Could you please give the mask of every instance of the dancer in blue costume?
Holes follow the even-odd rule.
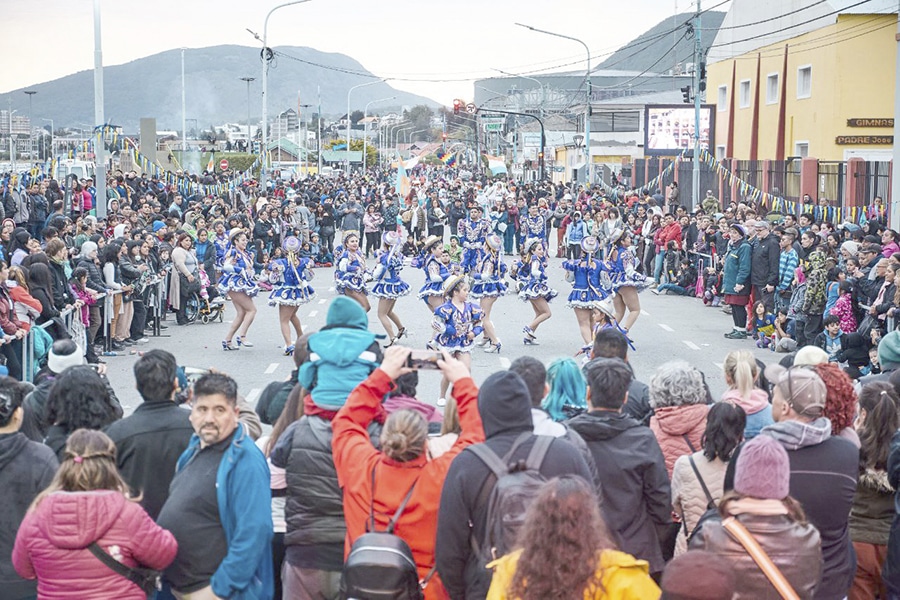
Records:
[[[623,229],[615,229],[610,236],[610,247],[607,253],[610,272],[610,280],[614,294],[615,320],[622,325],[622,329],[626,332],[630,330],[640,315],[641,309],[639,293],[650,286],[651,281],[641,273],[637,272],[636,267],[639,263],[631,247],[632,235]],[[625,315],[627,307],[628,313],[627,319]]]
[[[224,350],[236,350],[242,347],[251,347],[254,345],[245,339],[255,317],[257,311],[252,299],[258,292],[253,265],[253,257],[247,252],[248,236],[241,228],[234,228],[229,235],[230,242],[223,263],[223,273],[218,284],[219,293],[230,298],[235,309],[236,315],[222,344]],[[236,346],[232,346],[232,337],[237,333]]]
[[[531,303],[535,316],[531,323],[523,328],[524,337],[522,342],[527,345],[538,345],[535,332],[539,325],[551,317],[549,302],[558,295],[557,291],[550,288],[546,271],[547,261],[544,241],[537,237],[533,237],[526,240],[523,250],[523,257],[516,267],[516,277],[519,289],[518,296],[522,301],[526,301]]]
[[[483,332],[482,321],[485,315],[478,305],[468,302],[469,287],[463,275],[452,275],[445,281],[444,292],[445,302],[435,310],[432,323],[436,336],[432,344],[463,362],[468,368],[472,368],[470,354],[475,338]],[[446,403],[446,393],[450,382],[444,377],[441,382],[440,395],[437,405],[443,407]]]
[[[279,307],[279,321],[282,335],[285,342],[284,353],[287,357],[293,354],[294,346],[291,336],[292,325],[298,339],[303,334],[302,325],[297,315],[298,307],[307,303],[316,295],[314,290],[308,283],[313,277],[311,258],[300,258],[299,254],[302,244],[297,237],[291,236],[285,239],[281,246],[286,258],[271,260],[267,266],[269,273],[269,282],[273,284],[273,289],[269,296],[269,305]]]
[[[371,309],[367,296],[368,292],[366,285],[366,264],[364,255],[359,248],[359,235],[355,233],[347,233],[342,240],[342,251],[337,260],[337,267],[335,273],[336,291],[358,302],[367,313]]]
[[[504,280],[507,268],[502,259],[503,240],[499,235],[491,234],[486,238],[484,246],[484,253],[470,274],[474,281],[471,291],[473,297],[479,299],[480,305],[484,313],[483,325],[484,329],[484,353],[500,352],[502,345],[497,335],[491,320],[491,313],[493,305],[499,297],[505,295],[507,291],[507,285]]]
[[[378,262],[374,269],[373,276],[375,283],[371,294],[378,298],[378,316],[390,340],[388,347],[406,334],[406,329],[394,311],[394,307],[398,298],[409,294],[410,288],[408,284],[400,278],[399,273],[403,266],[403,256],[401,252],[401,237],[394,229],[382,233],[382,248],[376,254]],[[397,326],[397,336],[394,335],[393,324]]]
[[[581,240],[582,255],[580,259],[564,261],[562,266],[567,272],[566,279],[574,286],[568,297],[567,306],[574,309],[579,328],[585,345],[592,343],[592,311],[598,302],[608,297],[610,293],[609,289],[607,267],[595,256],[599,250],[599,244],[595,236],[587,236]]]
[[[541,214],[537,204],[532,204],[528,209],[528,213],[521,220],[520,237],[521,235],[520,244],[523,249],[530,239],[539,239],[546,250],[547,246],[546,235],[547,237],[546,218]]]
[[[484,245],[486,237],[492,232],[491,222],[482,218],[482,209],[476,205],[469,210],[470,217],[459,222],[459,234],[463,249],[463,255],[461,265],[463,272],[467,274],[474,269],[484,253]]]
[[[442,304],[444,299],[443,290],[444,283],[450,275],[450,271],[440,260],[443,253],[443,249],[438,236],[429,236],[423,243],[423,255],[418,261],[420,267],[425,273],[425,282],[418,292],[418,298],[423,300],[427,303],[432,314],[436,308]]]

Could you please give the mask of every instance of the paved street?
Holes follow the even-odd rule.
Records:
[[[698,299],[672,296],[655,296],[648,291],[641,294],[643,313],[633,329],[634,342],[637,349],[630,358],[638,377],[648,382],[657,366],[671,359],[685,359],[703,371],[716,399],[726,389],[720,366],[729,350],[747,347],[765,361],[773,361],[777,355],[756,348],[754,341],[734,341],[723,339],[722,334],[731,329],[731,317],[717,309],[705,307]],[[163,338],[152,338],[149,344],[132,347],[132,352],[161,347],[174,353],[180,364],[197,367],[214,366],[236,377],[242,394],[253,404],[269,382],[286,378],[292,369],[292,359],[281,355],[282,342],[278,326],[276,309],[266,305],[267,294],[263,293],[256,300],[259,312],[248,337],[256,346],[226,353],[220,346],[234,309],[227,305],[224,323],[199,324],[178,328],[171,317]],[[551,303],[554,315],[538,329],[539,346],[523,346],[521,329],[532,317],[532,308],[511,295],[500,299],[494,308],[494,321],[503,344],[501,354],[487,354],[476,348],[472,355],[473,374],[478,383],[491,373],[507,367],[517,357],[530,354],[548,364],[557,357],[575,354],[581,343],[573,312],[564,305],[570,285],[564,282],[560,259],[551,259],[550,276],[552,285],[561,295]],[[334,298],[331,269],[317,269],[313,284],[318,296],[298,312],[305,329],[316,329],[324,326],[330,301]],[[423,302],[411,295],[398,301],[397,312],[412,334],[405,344],[421,349],[431,335],[430,316]],[[106,358],[110,377],[128,413],[141,401],[135,391],[131,369],[138,355],[134,352]],[[433,403],[438,397],[439,374],[423,371],[420,375],[419,398]],[[417,290],[424,279],[421,270],[406,267],[401,275]],[[373,306],[369,314],[370,329],[382,333],[373,298]]]

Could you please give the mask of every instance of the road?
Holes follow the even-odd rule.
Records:
[[[109,377],[128,413],[141,402],[134,385],[132,369],[140,351],[155,348],[170,350],[182,365],[197,367],[216,367],[238,379],[240,393],[254,404],[262,390],[269,382],[287,379],[293,367],[292,358],[283,356],[276,309],[267,305],[267,292],[256,298],[258,313],[248,337],[256,346],[232,352],[224,352],[220,347],[234,310],[227,304],[224,323],[196,324],[179,328],[170,315],[164,335],[108,359]],[[750,349],[765,362],[774,362],[776,355],[766,350],[757,349],[753,340],[724,340],[723,333],[731,330],[731,317],[714,308],[705,307],[699,299],[673,296],[655,296],[648,291],[641,294],[642,314],[631,331],[636,349],[628,356],[638,378],[648,383],[657,367],[668,360],[683,359],[704,372],[715,399],[726,389],[721,366],[728,352],[734,349]],[[476,348],[471,356],[474,381],[481,382],[492,373],[507,367],[518,356],[531,355],[548,365],[557,357],[574,355],[581,342],[573,312],[564,305],[570,286],[564,280],[561,260],[553,258],[548,272],[551,284],[561,295],[550,304],[554,314],[537,331],[540,346],[524,346],[520,329],[532,319],[531,307],[512,295],[499,299],[494,308],[494,322],[503,345],[501,354],[487,354]],[[334,297],[332,269],[317,269],[312,284],[318,295],[298,312],[305,330],[318,329],[325,325],[328,307]],[[411,334],[405,345],[422,348],[431,335],[430,316],[424,303],[410,295],[399,300],[396,310]],[[433,404],[439,396],[439,373],[421,371],[418,397]],[[423,272],[406,266],[401,275],[417,290],[423,284]],[[370,330],[383,333],[375,308],[376,298],[371,298],[373,306],[369,313]]]

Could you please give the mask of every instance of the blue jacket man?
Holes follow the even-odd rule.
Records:
[[[179,544],[178,555],[163,575],[174,590],[186,597],[210,589],[218,597],[233,600],[270,600],[275,592],[271,550],[273,531],[270,494],[270,474],[264,456],[254,443],[243,424],[238,421],[237,386],[233,379],[223,374],[206,374],[195,383],[190,419],[195,431],[186,450],[178,459],[168,498],[157,520],[158,524],[172,532]]]

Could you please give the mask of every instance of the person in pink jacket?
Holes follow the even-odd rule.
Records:
[[[68,437],[64,459],[50,486],[36,498],[18,530],[12,556],[13,565],[18,574],[25,579],[37,579],[38,600],[50,600],[80,598],[95,600],[146,600],[146,594],[136,585],[100,561],[87,547],[94,542],[105,552],[124,565],[160,570],[172,563],[177,551],[177,543],[172,534],[156,525],[139,504],[129,497],[129,490],[116,469],[116,447],[109,437],[98,431],[79,429]]]
[[[706,426],[706,420],[710,399],[708,389],[701,373],[684,361],[672,361],[659,366],[650,384],[650,403],[654,412],[650,422],[650,427],[656,437],[664,456],[668,473],[671,478],[675,462],[680,456],[694,453],[702,448],[701,439]]]

